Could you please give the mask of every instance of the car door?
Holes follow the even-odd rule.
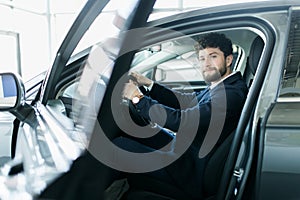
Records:
[[[300,193],[296,185],[300,180],[300,173],[299,169],[300,163],[299,153],[300,145],[300,125],[299,114],[300,104],[299,99],[300,95],[299,62],[300,62],[299,55],[300,45],[299,41],[300,37],[300,33],[299,29],[292,28],[300,21],[300,14],[299,10],[291,8],[290,11],[290,15],[291,19],[288,31],[286,35],[287,46],[286,55],[283,59],[286,60],[282,66],[283,70],[280,77],[276,99],[272,105],[268,109],[268,111],[264,119],[261,123],[260,136],[260,147],[258,155],[259,160],[258,161],[256,180],[257,187],[255,199],[299,199]]]
[[[297,199],[300,193],[295,188],[295,183],[299,181],[299,173],[296,166],[299,165],[298,153],[299,141],[297,138],[299,119],[298,121],[298,90],[297,86],[298,76],[296,68],[298,61],[298,57],[294,53],[298,51],[299,45],[297,41],[299,34],[298,30],[294,29],[296,21],[299,21],[299,13],[291,4],[287,7],[270,5],[269,8],[274,11],[267,13],[268,21],[275,26],[279,34],[275,34],[273,44],[270,40],[266,45],[271,44],[274,48],[262,51],[271,55],[269,62],[261,60],[256,73],[256,77],[252,80],[254,84],[263,80],[263,84],[254,90],[261,90],[255,106],[254,113],[250,119],[251,124],[248,124],[243,135],[243,139],[239,147],[239,154],[233,165],[235,170],[231,175],[231,181],[227,190],[226,199]],[[271,17],[278,14],[285,18],[285,22],[280,24]],[[261,69],[265,70],[264,77],[260,77],[262,73]],[[280,15],[275,8],[279,7],[281,8]],[[229,160],[233,160],[233,154],[229,154]],[[260,48],[255,48],[258,53]],[[267,58],[263,56],[262,59]]]
[[[85,51],[75,55],[72,55],[80,40],[90,27],[99,14],[101,22],[102,19],[100,14],[102,10],[107,4],[111,6],[114,2],[95,0],[90,0],[86,4],[75,21],[58,51],[52,67],[48,71],[37,97],[32,105],[26,104],[20,104],[17,110],[12,111],[18,118],[21,121],[17,139],[16,155],[14,159],[5,166],[7,170],[3,176],[7,176],[7,185],[15,177],[27,180],[25,185],[16,184],[13,188],[8,189],[13,193],[9,192],[5,185],[0,194],[2,199],[11,198],[20,187],[25,189],[18,195],[24,195],[33,196],[38,195],[51,183],[63,173],[68,171],[73,161],[80,156],[82,150],[72,138],[71,132],[75,131],[73,118],[67,114],[68,106],[74,106],[64,99],[70,98],[74,100],[74,92],[64,92],[80,79],[82,72],[82,66],[86,64],[87,55],[90,53],[89,48]],[[137,27],[143,24],[152,9],[154,1],[145,1],[132,1],[125,19],[128,17],[127,24],[123,28],[132,28]],[[117,40],[122,44],[122,36]],[[129,54],[125,60],[133,56]],[[122,71],[122,66],[119,62],[119,67]],[[108,61],[113,59],[107,57]],[[20,83],[20,90],[22,87],[22,83]],[[137,17],[137,15],[143,16],[145,17]],[[98,31],[102,28],[98,26]],[[44,195],[49,195],[45,191]],[[18,170],[12,170],[17,167]],[[104,89],[101,93],[105,93]]]
[[[62,101],[68,111],[68,104],[71,112],[67,113],[78,125],[75,129],[77,133],[81,131],[88,135],[93,131],[93,124],[95,119],[94,112],[99,110],[98,117],[98,121],[103,129],[107,129],[109,139],[118,134],[115,130],[114,121],[111,117],[111,107],[107,105],[112,101],[111,98],[114,89],[111,89],[121,77],[127,74],[126,64],[128,63],[127,69],[134,54],[131,50],[117,57],[111,49],[106,47],[106,42],[110,43],[111,39],[105,41],[101,41],[93,47],[88,49],[88,54],[84,54],[83,58],[75,61],[75,63],[69,63],[71,68],[78,64],[80,66],[79,71],[71,80],[67,85],[63,83],[64,79],[59,80],[55,87],[56,95],[49,94],[48,98],[53,97]],[[86,171],[86,167],[90,167],[90,173],[97,169],[97,165],[93,166],[85,163],[95,162],[88,159],[85,154],[80,158],[78,158],[73,165],[78,167],[71,168],[68,174],[64,174],[54,182],[41,193],[39,198],[54,198],[62,196],[68,199],[85,198],[89,198],[93,199],[100,195],[95,187],[99,187],[97,184],[106,180],[94,177],[84,177],[77,179],[78,174],[85,173],[80,171]],[[125,30],[136,28],[144,24],[153,7],[154,1],[145,1],[133,1],[134,5],[130,6],[131,11],[129,20]],[[122,47],[126,48],[127,43],[122,41],[132,40],[132,35],[125,33],[124,38],[112,38],[113,41],[120,42],[116,44],[122,51]],[[95,74],[91,71],[95,66],[99,67],[101,74]],[[85,139],[77,135],[77,142],[83,144]],[[75,189],[80,185],[84,185],[84,189],[80,191]],[[66,183],[72,182],[72,187],[65,188]],[[138,41],[137,37],[141,37],[138,32],[133,40]],[[111,68],[113,64],[113,72],[105,67]],[[99,63],[93,59],[100,58]],[[96,84],[95,88],[89,84]],[[79,93],[74,92],[74,87]],[[88,180],[92,181],[89,183],[85,182]],[[99,31],[102,27],[97,27]],[[90,184],[92,188],[87,188]],[[87,138],[92,142],[94,140]],[[103,151],[109,151],[107,148]],[[85,130],[78,130],[83,128]],[[78,175],[80,177],[85,175]],[[86,107],[86,105],[91,105]],[[49,101],[48,99],[47,106]]]

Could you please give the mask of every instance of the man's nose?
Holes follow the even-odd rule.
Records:
[[[211,64],[211,60],[208,56],[206,59],[205,57],[204,64],[205,68],[206,66],[210,66]]]

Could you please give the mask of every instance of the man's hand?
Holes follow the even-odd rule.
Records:
[[[149,87],[152,83],[153,81],[150,79],[136,72],[131,72],[130,75],[131,76],[136,80],[133,81],[136,81],[139,86],[144,86]]]
[[[129,82],[125,84],[122,95],[124,99],[125,98],[131,100],[135,97],[139,97],[139,96],[143,95],[141,91],[140,91],[138,87],[133,81],[129,80]]]

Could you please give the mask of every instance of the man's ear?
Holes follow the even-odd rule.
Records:
[[[229,54],[226,58],[226,66],[229,67],[232,63],[233,59],[233,55],[231,54],[230,56]]]

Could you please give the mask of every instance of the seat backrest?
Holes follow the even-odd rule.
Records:
[[[206,198],[212,196],[216,194],[220,183],[220,180],[222,176],[224,166],[228,155],[233,138],[235,131],[233,131],[220,145],[216,150],[211,156],[208,161],[206,167],[204,174],[203,185]]]
[[[244,72],[244,77],[249,88],[251,86],[253,79],[254,76],[257,69],[260,58],[264,47],[264,42],[260,36],[257,36],[253,41],[251,46],[247,60],[245,74]]]
[[[204,177],[204,189],[206,197],[211,197],[217,194],[223,172],[224,172],[224,168],[235,133],[234,130],[216,150],[210,157],[206,166]],[[253,41],[250,48],[249,55],[247,59],[246,68],[244,75],[248,87],[250,87],[258,66],[259,61],[264,47],[264,41],[258,35]]]

